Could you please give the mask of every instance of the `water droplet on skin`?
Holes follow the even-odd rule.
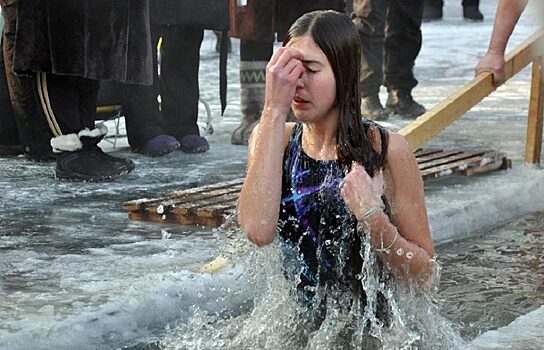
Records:
[[[402,256],[404,253],[404,249],[401,247],[397,249],[396,253],[398,256]]]

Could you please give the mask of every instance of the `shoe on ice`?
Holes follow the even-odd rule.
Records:
[[[382,105],[379,99],[379,95],[373,95],[369,96],[362,97],[361,104],[361,113],[365,118],[370,119],[376,121],[382,121],[388,119],[388,114]]]
[[[107,130],[102,124],[96,128],[91,130],[87,129],[82,130],[77,134],[74,133],[62,135],[55,137],[50,141],[53,151],[57,154],[56,165],[56,176],[60,179],[80,181],[105,181],[113,179],[134,170],[135,166],[131,160],[123,158],[114,157],[104,153],[98,145],[99,141],[106,135]]]
[[[139,152],[147,156],[154,157],[158,157],[173,152],[181,147],[180,143],[175,137],[168,135],[162,134],[154,137],[146,142],[141,149],[138,149]]]
[[[203,153],[209,150],[210,147],[208,141],[204,137],[197,135],[186,135],[181,138],[180,141],[181,146],[181,150],[186,153]]]
[[[102,151],[98,146],[95,146],[70,152],[68,151],[57,154],[56,173],[56,177],[60,179],[92,182],[99,181],[105,181],[117,178],[134,170],[135,166],[133,162],[129,159],[110,156]]]
[[[466,19],[473,21],[483,21],[484,17],[482,13],[480,11],[478,6],[467,6],[463,7],[463,17]]]
[[[386,111],[400,116],[403,118],[414,119],[421,115],[426,111],[424,107],[420,104],[415,101],[414,100],[410,93],[408,93],[395,89],[389,90],[388,98],[386,104]]]

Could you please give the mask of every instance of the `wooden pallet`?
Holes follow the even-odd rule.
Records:
[[[129,212],[129,218],[135,220],[146,220],[160,222],[217,227],[225,222],[225,217],[235,212],[237,199],[243,183],[243,178],[233,180],[186,190],[176,191],[162,197],[150,199],[146,198],[125,202],[122,207]],[[425,180],[455,173],[466,176],[489,171],[509,168],[512,164],[505,154],[492,151],[474,152],[431,150],[417,150],[415,154],[422,177]]]

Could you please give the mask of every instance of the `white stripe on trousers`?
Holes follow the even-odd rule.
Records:
[[[36,72],[37,80],[37,89],[40,102],[43,111],[49,126],[52,132],[54,137],[62,135],[62,132],[58,124],[55,116],[53,110],[52,110],[48,92],[47,83],[46,72]]]

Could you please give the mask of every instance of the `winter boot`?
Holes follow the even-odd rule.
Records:
[[[255,125],[259,122],[264,103],[265,91],[265,75],[266,61],[240,61],[240,91],[242,119],[240,124],[233,132],[231,139],[231,143],[237,145],[247,145],[249,137]]]
[[[414,119],[426,112],[425,111],[425,108],[420,104],[413,100],[413,98],[410,93],[404,92],[400,90],[394,89],[389,90],[388,98],[386,104],[386,109],[389,113],[398,115],[403,118]]]
[[[57,154],[56,177],[60,179],[79,181],[105,181],[113,179],[130,172],[135,168],[134,163],[130,160],[111,156],[103,152],[97,144],[103,137],[108,130],[104,127],[91,130],[85,129],[76,134],[63,135],[56,137],[51,140],[51,145]]]
[[[382,121],[388,119],[388,114],[384,108],[381,103],[378,95],[373,95],[369,96],[362,97],[361,104],[361,114],[366,118],[376,121]]]
[[[463,9],[463,17],[468,20],[475,21],[483,21],[484,17],[483,15],[480,11],[478,6],[464,6]]]

